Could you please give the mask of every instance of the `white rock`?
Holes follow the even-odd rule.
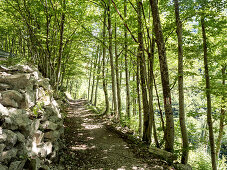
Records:
[[[9,114],[9,110],[0,103],[0,116],[8,116]]]

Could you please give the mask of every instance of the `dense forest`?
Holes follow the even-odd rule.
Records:
[[[183,164],[189,164],[196,169],[225,169],[227,152],[227,121],[226,110],[227,100],[226,69],[227,65],[226,42],[226,0],[220,0],[99,0],[1,0],[0,5],[0,49],[11,54],[6,64],[10,65],[14,63],[26,63],[35,64],[43,75],[48,78],[58,95],[67,91],[76,99],[83,98],[89,100],[95,110],[101,115],[111,115],[114,120],[131,129],[143,141],[148,144],[179,155],[177,160]]]

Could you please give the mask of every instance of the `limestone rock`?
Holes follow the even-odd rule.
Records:
[[[0,68],[0,72],[6,72],[10,70],[9,68],[8,70],[8,68],[1,65]]]
[[[16,157],[17,153],[18,150],[15,148],[12,149],[7,151],[2,151],[4,152],[0,153],[0,162],[3,162],[8,163],[11,159]]]
[[[46,90],[51,90],[50,84],[49,83],[49,79],[48,78],[44,78],[39,80],[38,81],[38,86],[41,87],[42,87]]]
[[[37,170],[43,165],[45,161],[50,162],[55,159],[60,148],[59,142],[60,135],[64,132],[62,116],[60,112],[59,104],[54,100],[52,91],[49,83],[49,79],[43,77],[37,69],[30,66],[22,65],[17,65],[9,68],[1,67],[0,65],[0,163],[0,170],[15,170],[13,169],[22,170],[26,161],[26,168],[30,169]],[[44,168],[48,170],[48,167]]]
[[[45,157],[53,152],[52,151],[53,146],[51,142],[47,142],[45,143],[44,143],[38,147],[40,157],[41,155],[41,157]]]
[[[5,118],[5,120],[4,127],[12,130],[16,130],[19,129],[23,135],[28,135],[30,133],[30,129],[29,126],[31,125],[31,121],[28,116],[29,115],[25,114],[25,111],[20,109],[17,109],[13,108],[15,109],[10,109],[10,117]]]
[[[8,116],[9,114],[9,110],[0,103],[0,116]]]
[[[25,141],[25,136],[19,132],[16,132],[17,138],[18,141],[22,143],[26,142]]]
[[[36,159],[31,159],[30,161],[30,165],[29,169],[35,170],[39,170],[40,166],[40,162],[41,162],[39,158],[34,158]]]
[[[44,138],[51,140],[49,141],[54,141],[58,139],[60,136],[59,132],[57,131],[48,131],[50,132],[46,132],[44,135]]]
[[[43,138],[44,134],[42,131],[37,131],[35,134],[34,132],[33,141],[34,142],[37,144],[35,145],[39,145],[41,142]]]
[[[14,161],[16,162],[12,162],[10,165],[9,170],[23,170],[24,164],[25,166],[25,161]]]
[[[5,142],[7,146],[7,148],[12,147],[16,144],[17,140],[17,136],[14,132],[10,130],[5,129],[4,128],[3,133],[5,133],[7,137]]]
[[[11,88],[10,85],[4,83],[0,83],[0,91],[2,91],[7,90]]]
[[[34,119],[31,125],[30,134],[33,135],[38,129],[40,125],[40,120],[39,119],[35,119],[35,121]]]
[[[45,121],[45,122],[41,124],[41,129],[50,130],[56,130],[58,126],[58,125],[50,121]]]
[[[23,95],[17,91],[13,90],[8,90],[3,92],[2,93],[2,98],[1,103],[5,106],[13,107],[18,108],[20,103],[21,103],[23,99]]]
[[[15,69],[16,69],[22,72],[27,73],[31,73],[35,70],[30,67],[31,66],[25,65],[17,65],[12,68]]]
[[[5,144],[0,144],[0,153],[4,151],[3,150],[5,149]]]
[[[0,77],[0,83],[6,83],[12,86],[13,89],[24,89],[27,85],[29,81],[30,77],[30,74],[17,74],[13,75],[9,74],[1,74]]]
[[[8,167],[1,164],[0,165],[0,170],[8,170]]]
[[[4,132],[3,134],[3,130],[1,126],[0,129],[0,143],[5,142],[7,138],[7,136]]]

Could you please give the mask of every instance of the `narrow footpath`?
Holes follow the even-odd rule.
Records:
[[[156,170],[162,170],[170,169],[167,165],[159,160],[150,160],[146,157],[141,156],[137,154],[133,148],[118,135],[113,132],[109,130],[105,127],[105,121],[99,118],[91,111],[86,108],[86,100],[79,100],[71,102],[66,119],[64,124],[65,128],[65,139],[66,149],[64,152],[63,165],[64,163],[64,169],[71,170],[91,170],[89,169],[107,170],[111,169],[116,170],[145,170],[149,169]]]

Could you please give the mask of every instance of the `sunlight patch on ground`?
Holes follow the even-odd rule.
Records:
[[[93,129],[97,129],[102,127],[102,125],[92,125],[84,123],[81,125],[86,129],[91,129],[89,130]]]
[[[84,144],[82,144],[80,145],[72,146],[71,149],[74,150],[81,150],[94,149],[95,147],[96,146],[92,146],[90,147]]]

